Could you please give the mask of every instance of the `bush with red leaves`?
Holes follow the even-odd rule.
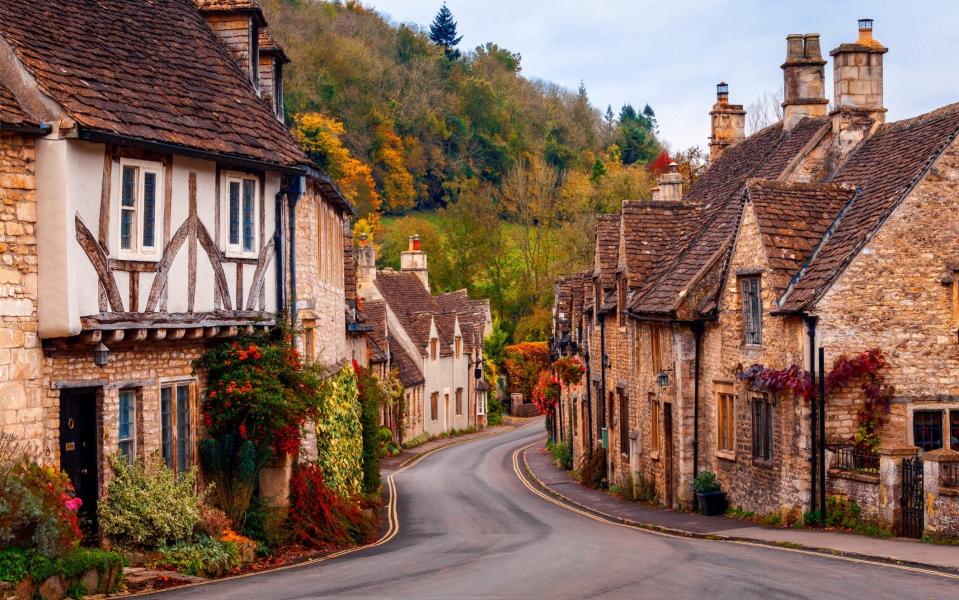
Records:
[[[321,469],[314,464],[303,464],[296,469],[290,481],[291,503],[289,515],[294,541],[306,547],[317,549],[324,549],[369,543],[376,537],[376,516],[365,513],[358,502],[352,502],[326,486]]]

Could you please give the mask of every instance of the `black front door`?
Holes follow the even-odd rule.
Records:
[[[98,467],[96,443],[96,426],[97,404],[95,391],[62,391],[60,399],[60,456],[61,468],[69,477],[82,504],[79,513],[80,521],[86,537],[94,537],[97,531],[96,508],[98,493]]]

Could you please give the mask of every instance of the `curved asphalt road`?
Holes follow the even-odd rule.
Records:
[[[448,448],[430,456],[396,476],[400,532],[386,544],[313,565],[162,593],[161,598],[245,599],[366,598],[650,598],[654,599],[769,598],[940,599],[959,598],[959,580],[773,549],[709,541],[671,538],[597,522],[541,500],[524,487],[513,472],[512,451],[543,437],[541,422],[516,430]]]

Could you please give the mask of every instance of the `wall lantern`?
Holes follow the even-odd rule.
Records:
[[[93,353],[94,355],[94,361],[95,365],[102,368],[108,365],[110,349],[101,341],[94,349]]]
[[[669,384],[669,375],[667,371],[663,371],[658,374],[657,378],[657,382],[660,387],[667,387]]]

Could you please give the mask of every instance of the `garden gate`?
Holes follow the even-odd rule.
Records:
[[[924,496],[923,473],[923,461],[921,457],[903,458],[902,463],[901,529],[900,534],[904,537],[921,538],[924,530]]]

